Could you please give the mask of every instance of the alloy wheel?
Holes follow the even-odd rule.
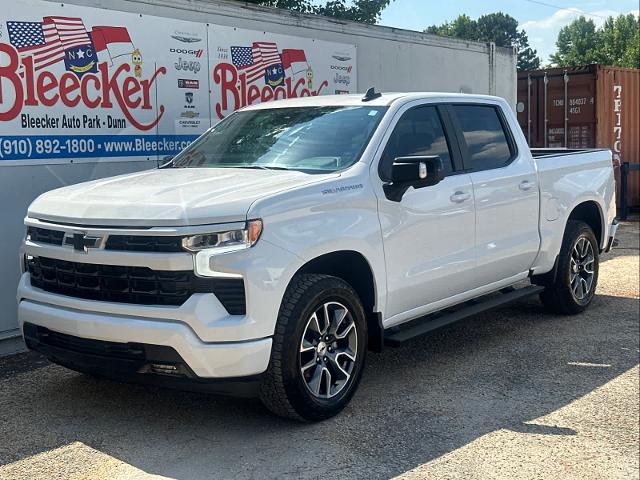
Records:
[[[357,328],[353,316],[347,307],[340,303],[333,301],[324,303],[314,311],[308,320],[300,344],[300,372],[307,389],[317,398],[328,399],[336,396],[344,389],[352,375],[356,364],[357,353]]]
[[[577,301],[583,301],[591,292],[594,282],[595,273],[594,275],[595,255],[590,241],[584,237],[580,237],[574,246],[571,256],[570,265],[570,282],[572,293]]]

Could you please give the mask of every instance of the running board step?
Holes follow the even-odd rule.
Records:
[[[393,346],[398,346],[404,342],[427,333],[433,330],[483,312],[497,308],[526,297],[541,293],[545,288],[541,286],[533,285],[516,289],[496,296],[492,296],[484,300],[480,297],[464,304],[456,310],[451,312],[445,312],[431,314],[412,321],[410,326],[395,328],[389,333],[385,332],[384,341],[386,345]]]

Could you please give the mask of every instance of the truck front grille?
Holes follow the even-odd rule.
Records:
[[[27,234],[31,240],[37,243],[42,243],[61,246],[63,242],[64,232],[62,231],[33,227],[29,226],[27,229]]]
[[[213,279],[197,277],[192,271],[155,271],[146,267],[119,266],[81,263],[43,257],[29,257],[26,263],[32,286],[53,293],[74,297],[93,300],[146,305],[166,305],[175,306],[182,305],[193,293],[213,293],[231,315],[244,315],[246,310],[244,283],[243,279]]]
[[[107,250],[120,251],[163,252],[169,253],[186,252],[182,247],[182,236],[176,236],[134,235],[119,235],[109,235],[104,248]],[[31,240],[37,243],[41,243],[62,246],[65,232],[64,231],[28,226],[27,233]]]
[[[107,250],[130,251],[157,252],[184,252],[182,245],[182,237],[172,236],[146,236],[124,235],[110,235],[107,240],[105,247]]]

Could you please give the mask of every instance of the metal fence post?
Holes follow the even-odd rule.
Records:
[[[546,71],[544,77],[544,148],[548,148],[548,107],[547,103],[548,89],[548,85],[549,81],[548,76]]]
[[[564,147],[567,148],[568,146],[568,120],[569,122],[568,113],[568,105],[569,101],[568,96],[568,91],[569,75],[565,69],[563,78],[564,82]]]
[[[530,73],[527,76],[527,137],[528,145],[531,146],[531,130],[532,126],[531,111],[531,88],[532,82]]]
[[[626,220],[628,215],[627,192],[628,186],[627,184],[628,180],[629,162],[623,162],[621,166],[621,184],[620,201],[621,205],[620,210],[620,215],[622,220]]]

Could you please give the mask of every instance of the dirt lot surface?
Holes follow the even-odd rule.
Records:
[[[473,318],[381,354],[370,354],[360,390],[342,415],[320,424],[302,425],[270,416],[257,401],[227,399],[93,379],[51,364],[32,352],[0,360],[0,479],[93,479],[330,478],[461,478],[635,479],[639,477],[639,224],[623,224],[618,248],[603,258],[597,297],[587,313],[573,317],[546,315],[535,298]]]

